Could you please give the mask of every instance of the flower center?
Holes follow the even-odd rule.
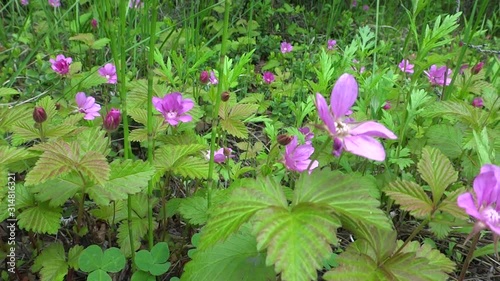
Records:
[[[343,137],[349,135],[349,127],[346,123],[339,121],[334,122],[336,129],[336,136],[341,137]]]
[[[110,75],[106,75],[106,77],[105,75],[106,79],[110,79]]]
[[[178,115],[176,111],[168,111],[166,114],[167,119],[175,119],[177,116]]]
[[[482,215],[484,216],[485,220],[491,224],[497,225],[495,224],[500,224],[500,215],[496,210],[491,207],[488,207],[482,211]]]

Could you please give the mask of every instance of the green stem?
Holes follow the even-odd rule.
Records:
[[[394,256],[396,255],[403,250],[406,245],[413,240],[414,237],[430,222],[430,218],[426,218],[417,228],[416,227],[410,235],[392,256]]]
[[[215,105],[212,114],[212,128],[211,135],[210,154],[209,169],[207,187],[208,185],[207,199],[208,207],[212,206],[211,205],[211,196],[212,190],[215,186],[215,182],[213,179],[213,173],[215,165],[214,156],[218,123],[218,114],[221,101],[220,93],[222,92],[222,85],[227,86],[225,82],[226,79],[224,71],[226,67],[225,64],[225,57],[227,52],[228,44],[228,31],[229,13],[230,9],[231,1],[225,1],[225,7],[222,39],[220,56],[219,77],[219,83],[217,88],[217,92],[215,96]]]
[[[460,275],[458,279],[458,281],[463,281],[465,277],[467,270],[473,257],[473,254],[475,250],[477,244],[479,240],[480,234],[480,232],[478,232],[474,237],[473,239],[467,256],[462,267]]]

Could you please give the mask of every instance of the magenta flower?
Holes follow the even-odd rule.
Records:
[[[176,92],[165,95],[163,98],[153,97],[152,102],[156,109],[161,112],[164,117],[166,122],[173,126],[177,126],[179,122],[190,122],[193,118],[185,113],[191,110],[194,106],[194,102],[190,99],[183,99],[182,94],[177,92]]]
[[[480,108],[484,106],[484,102],[482,98],[481,97],[477,97],[475,98],[474,98],[472,102],[472,106]]]
[[[468,64],[464,64],[460,67],[459,72],[459,74],[463,75],[465,70],[470,66]]]
[[[312,144],[312,139],[314,136],[314,135],[310,129],[311,128],[306,127],[302,127],[298,129],[304,136],[306,145],[307,144]]]
[[[60,7],[61,3],[60,5],[60,0],[48,0],[48,3],[52,6],[56,8],[56,7]]]
[[[121,122],[121,114],[120,110],[113,108],[108,112],[108,113],[104,119],[103,122],[103,127],[106,131],[111,132],[115,131],[119,126]]]
[[[85,113],[84,119],[88,120],[92,120],[101,115],[99,113],[101,106],[100,105],[95,103],[95,98],[90,96],[88,98],[84,92],[78,92],[76,96],[76,101],[78,108],[79,112],[84,113]]]
[[[21,5],[23,5],[24,6],[29,4],[29,0],[22,0],[20,1]]]
[[[130,0],[129,3],[129,8],[139,8],[143,6],[144,4],[140,1],[142,0]]]
[[[49,60],[52,65],[53,66],[51,66],[53,70],[61,75],[66,75],[69,71],[69,67],[72,62],[72,58],[70,57],[67,58],[63,55],[61,54],[56,56],[56,59],[51,59]]]
[[[285,41],[281,43],[281,51],[283,54],[291,52],[293,50],[293,46],[289,43]]]
[[[446,66],[443,66],[439,68],[438,69],[436,65],[432,65],[429,69],[429,71],[424,71],[424,73],[428,76],[429,82],[433,85],[442,85],[440,86],[448,85],[452,82],[451,81],[452,70],[447,68]]]
[[[334,141],[334,155],[340,155],[343,149],[354,154],[370,159],[382,162],[385,158],[385,152],[384,148],[374,137],[397,139],[396,135],[384,126],[374,121],[356,122],[351,118],[346,117],[357,98],[358,92],[358,84],[352,75],[348,74],[343,74],[335,84],[331,94],[330,109],[329,109],[325,99],[320,93],[316,93],[316,105],[319,116],[324,123],[324,128],[330,135]]]
[[[269,84],[275,81],[275,77],[272,72],[267,71],[263,73],[263,79],[265,83]]]
[[[410,63],[410,61],[406,59],[404,59],[399,63],[398,67],[399,67],[401,71],[408,73],[414,73],[414,65]]]
[[[93,29],[97,29],[98,25],[98,22],[95,18],[91,20],[91,24],[93,28]]]
[[[232,149],[230,148],[220,148],[214,152],[214,162],[217,163],[224,163],[227,159],[231,158],[234,158],[234,155],[231,155],[232,151]],[[210,160],[210,151],[207,151],[205,155],[206,160]]]
[[[365,6],[364,4],[362,8],[364,11],[368,11],[369,10],[369,6],[365,4]]]
[[[300,172],[306,171],[310,164],[312,165],[308,171],[309,175],[313,169],[317,168],[319,164],[316,160],[311,164],[311,160],[309,159],[314,152],[314,148],[311,143],[307,143],[300,145],[298,143],[298,139],[295,135],[289,144],[285,148],[285,152],[283,162],[285,166],[288,170]]]
[[[209,75],[208,71],[205,70],[201,72],[200,75],[199,79],[202,84],[207,84],[209,81]]]
[[[471,73],[473,74],[477,74],[482,70],[484,66],[484,62],[480,62],[478,63],[471,69]]]
[[[115,65],[111,64],[112,63],[107,63],[106,65],[98,70],[99,75],[107,79],[107,83],[112,84],[116,84],[117,82],[117,76],[116,69]]]
[[[212,85],[217,85],[219,82],[216,76],[215,77],[215,72],[213,71],[210,72],[209,83],[207,84]]]
[[[392,108],[390,101],[386,101],[382,108],[385,110],[388,110]]]
[[[336,45],[337,44],[336,40],[334,40],[330,39],[329,41],[328,39],[327,45],[327,49],[329,50],[333,50],[333,49]]]
[[[360,65],[359,64],[359,61],[357,59],[353,59],[352,61],[355,65],[351,67],[353,68],[352,69],[356,72],[358,72],[361,74],[365,72],[366,68],[363,66],[360,67],[358,71],[358,69],[356,65]]]
[[[475,218],[476,222],[472,232],[468,238],[484,229],[490,229],[493,233],[494,241],[496,246],[500,236],[500,167],[491,164],[487,164],[482,167],[479,175],[474,180],[473,185],[474,193],[470,192],[465,193],[458,196],[457,201],[458,206],[464,209],[466,213]]]

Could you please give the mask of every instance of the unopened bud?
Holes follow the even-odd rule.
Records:
[[[200,73],[200,77],[199,79],[202,84],[207,84],[209,80],[209,75],[208,71],[203,71]]]
[[[483,107],[484,105],[483,99],[479,97],[476,97],[472,102],[472,106],[479,108]]]
[[[286,146],[287,145],[292,141],[293,137],[286,134],[281,134],[277,136],[277,140],[279,144]]]
[[[391,109],[391,103],[388,101],[386,101],[382,108],[385,110],[387,110]]]
[[[478,74],[482,69],[484,65],[484,62],[480,62],[478,63],[471,69],[471,73],[474,74]]]
[[[229,92],[226,91],[222,93],[221,96],[221,100],[224,102],[228,101],[230,97],[230,96]]]
[[[115,131],[119,126],[121,122],[121,114],[119,110],[114,108],[112,108],[108,113],[105,118],[103,122],[103,126],[106,131],[111,132]]]
[[[33,119],[34,119],[36,123],[42,123],[47,120],[47,116],[46,112],[43,107],[35,107],[33,113]]]
[[[92,19],[91,22],[92,27],[95,29],[97,29],[98,25],[98,23],[96,19]]]
[[[224,148],[223,150],[223,154],[227,157],[229,157],[231,155],[232,149],[230,148]]]

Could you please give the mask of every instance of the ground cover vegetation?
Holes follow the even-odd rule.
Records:
[[[500,280],[498,242],[500,235],[500,120],[499,8],[497,1],[379,1],[201,0],[197,1],[121,0],[8,0],[0,3],[0,222],[0,280],[135,280],[251,281],[278,280]]]

